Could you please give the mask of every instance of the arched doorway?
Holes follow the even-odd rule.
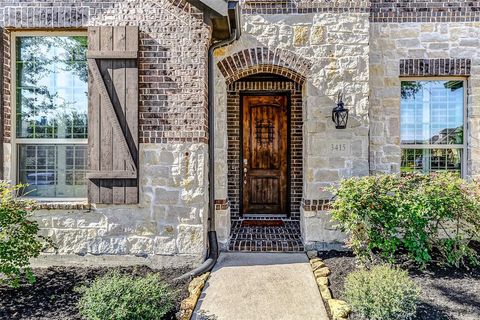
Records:
[[[300,251],[304,250],[300,227],[300,209],[302,201],[303,189],[303,86],[312,63],[289,51],[281,49],[271,50],[267,48],[257,47],[237,52],[219,61],[217,65],[227,85],[217,92],[219,101],[226,101],[226,113],[225,118],[227,153],[225,159],[227,163],[226,178],[226,193],[231,229],[227,246],[229,250],[254,251]],[[225,96],[220,92],[226,92]]]
[[[228,197],[230,205],[231,223],[231,238],[229,242],[229,250],[256,251],[299,251],[303,250],[300,228],[300,209],[303,187],[303,123],[302,100],[302,84],[293,81],[287,77],[272,73],[259,72],[239,79],[229,84],[227,90],[227,124],[228,146],[227,156],[228,168]]]

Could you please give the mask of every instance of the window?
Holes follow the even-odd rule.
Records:
[[[31,34],[14,34],[13,39],[15,45],[13,49],[14,64],[15,112],[15,120],[14,151],[16,155],[16,182],[29,184],[26,191],[29,196],[43,198],[86,198],[87,142],[87,70],[86,59],[87,37],[79,34],[55,33],[53,35]]]
[[[448,80],[429,80],[401,81],[401,139],[402,155],[401,172],[419,172],[426,173],[434,171],[453,171],[462,174],[465,150],[464,131],[464,80],[458,79]]]

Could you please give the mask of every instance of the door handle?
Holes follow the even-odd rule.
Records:
[[[243,159],[244,170],[242,171],[244,172],[243,181],[246,186],[247,183],[247,179],[248,165],[248,161],[247,159]]]

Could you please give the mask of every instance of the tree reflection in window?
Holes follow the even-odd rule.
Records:
[[[461,173],[464,143],[464,80],[422,80],[418,81],[401,81],[401,141],[402,149],[401,172],[422,172],[441,171],[446,170]]]
[[[418,145],[421,144],[463,144],[464,118],[464,94],[463,81],[459,80],[452,80],[450,81],[402,81],[401,86],[401,143]]]
[[[84,198],[87,193],[86,182],[87,160],[87,117],[88,99],[86,54],[87,46],[87,36],[17,36],[15,61],[16,79],[16,122],[17,182],[29,184],[25,191],[30,196],[48,198]]]
[[[401,171],[406,173],[409,172],[413,172],[426,173],[434,171],[452,171],[460,174],[462,169],[462,149],[402,149]]]
[[[87,138],[87,73],[86,58],[87,38],[82,36],[57,37],[30,36],[26,37],[17,37],[16,48],[17,132],[17,138],[78,138],[82,139]]]

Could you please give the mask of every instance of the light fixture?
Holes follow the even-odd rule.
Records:
[[[340,95],[339,93],[337,106],[333,108],[332,113],[332,120],[335,124],[336,129],[344,129],[347,127],[348,117],[349,110],[344,107],[344,102],[343,104],[341,93]]]

